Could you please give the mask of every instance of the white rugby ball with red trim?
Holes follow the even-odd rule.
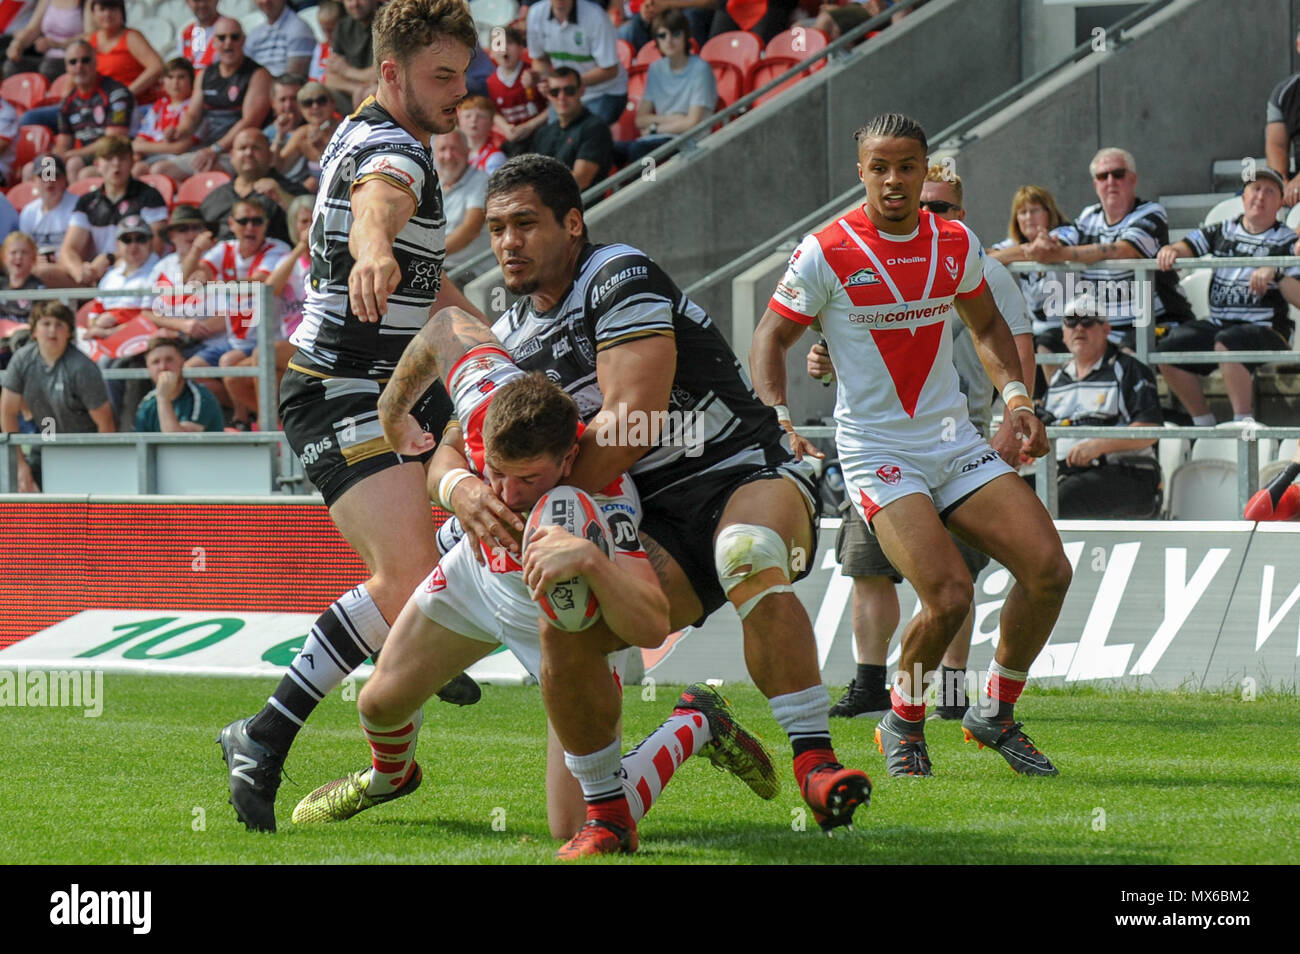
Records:
[[[527,552],[528,544],[534,532],[541,526],[557,525],[577,537],[589,540],[607,557],[612,556],[612,535],[602,512],[590,495],[576,487],[560,485],[543,495],[533,508],[526,523],[522,541],[523,553]],[[587,629],[601,618],[600,607],[585,578],[580,575],[569,579],[554,582],[537,601],[548,620],[559,629],[571,632],[578,632]]]

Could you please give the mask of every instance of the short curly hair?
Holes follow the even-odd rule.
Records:
[[[433,44],[440,38],[448,38],[459,41],[472,53],[478,46],[478,36],[473,17],[465,0],[390,0],[376,15],[373,25],[373,61],[377,68],[385,60],[391,59],[404,66],[421,50]]]

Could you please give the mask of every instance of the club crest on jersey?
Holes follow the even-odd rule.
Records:
[[[897,485],[901,479],[901,471],[899,467],[895,465],[883,465],[876,471],[876,475],[884,482],[893,486]]]
[[[569,328],[570,336],[579,354],[588,366],[594,367],[596,361],[595,344],[586,333],[584,325],[584,315],[580,312],[569,318]]]
[[[947,255],[944,259],[944,265],[951,278],[955,280],[958,274],[958,264],[953,255]]]
[[[105,110],[101,105],[97,104],[92,108],[92,115],[96,124],[103,124],[105,117]]]
[[[850,275],[843,281],[844,287],[852,287],[872,285],[880,283],[880,279],[876,272],[870,267],[863,267]]]
[[[441,566],[434,569],[427,582],[426,587],[426,592],[433,593],[445,589],[446,585],[445,576]]]
[[[239,86],[233,84],[228,87],[227,94],[229,99],[233,104],[239,97]]]

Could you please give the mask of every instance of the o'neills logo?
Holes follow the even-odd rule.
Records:
[[[591,293],[591,305],[596,305],[602,297],[620,285],[628,281],[648,277],[648,266],[631,266],[620,271],[597,286],[593,287]]]
[[[903,323],[932,318],[946,314],[951,311],[951,303],[944,304],[922,308],[911,308],[894,311],[868,312],[867,313],[853,312],[849,313],[849,320],[853,323],[876,325]]]

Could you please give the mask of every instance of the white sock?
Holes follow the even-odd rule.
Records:
[[[1193,425],[1198,426],[1215,425],[1217,422],[1215,415],[1211,413],[1196,415],[1192,417]]]
[[[589,804],[613,800],[623,796],[621,773],[621,740],[616,736],[613,742],[596,752],[580,756],[565,752],[565,765],[582,787],[585,802]]]
[[[828,716],[830,707],[829,692],[822,683],[805,689],[771,698],[769,703],[775,719],[794,744],[798,739],[823,737],[829,742],[830,733]]]

